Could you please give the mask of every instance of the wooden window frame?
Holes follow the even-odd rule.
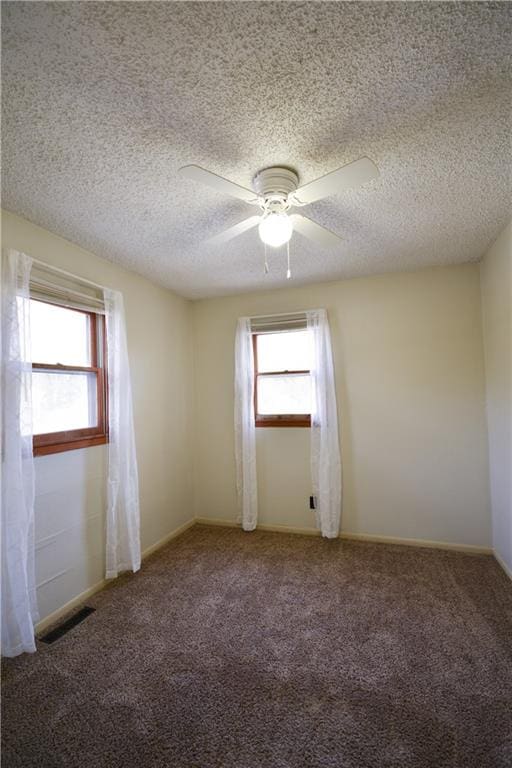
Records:
[[[258,413],[258,378],[278,375],[297,374],[310,374],[310,370],[290,370],[276,371],[261,373],[258,370],[257,337],[265,334],[252,333],[254,371],[254,381],[253,385],[254,393],[254,402],[255,424],[256,428],[269,427],[311,427],[311,418],[310,414],[272,414],[266,415]]]
[[[81,372],[94,374],[96,379],[97,425],[92,427],[33,435],[33,456],[40,456],[104,444],[108,443],[108,388],[106,364],[107,358],[105,324],[104,316],[88,310],[74,309],[71,311],[78,311],[88,316],[89,320],[90,352],[91,366],[76,366],[60,364],[32,363],[32,370],[41,370],[51,372]],[[102,345],[102,353],[100,357],[98,346],[100,341]],[[64,309],[71,309],[65,305],[53,304]],[[43,299],[30,299],[47,303]]]

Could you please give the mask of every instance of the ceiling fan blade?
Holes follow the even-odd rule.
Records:
[[[290,216],[294,230],[317,244],[327,248],[339,246],[342,240],[339,236],[310,219],[299,214],[294,214]]]
[[[208,243],[216,245],[227,242],[259,224],[261,220],[261,216],[252,216],[214,236],[208,239]]]
[[[303,204],[311,203],[318,200],[343,191],[347,189],[359,186],[377,177],[379,173],[377,166],[368,158],[364,157],[355,161],[325,175],[299,188],[293,193],[293,197],[298,201]]]
[[[248,203],[258,203],[258,197],[256,193],[224,178],[202,168],[196,165],[188,165],[179,169],[179,173],[183,176],[194,181],[197,181],[210,187],[220,192],[237,198],[243,200]]]

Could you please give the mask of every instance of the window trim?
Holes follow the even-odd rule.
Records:
[[[96,377],[97,425],[92,427],[33,435],[33,456],[40,456],[104,444],[108,443],[108,389],[107,366],[106,333],[104,316],[92,311],[75,308],[71,311],[81,312],[89,316],[91,366],[77,366],[58,364],[32,363],[32,370],[58,371],[63,372],[67,371],[93,373]],[[47,303],[66,309],[71,309],[65,305],[54,302],[45,302],[43,298],[31,297],[31,300]],[[101,338],[102,349],[101,358],[98,352],[98,342]]]
[[[264,335],[253,331],[252,335],[254,372],[253,389],[255,424],[256,428],[269,427],[311,427],[311,414],[272,414],[266,415],[258,413],[258,377],[288,374],[310,374],[310,370],[300,370],[276,371],[261,373],[258,370],[257,353],[257,336]]]

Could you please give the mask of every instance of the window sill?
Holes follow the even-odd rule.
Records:
[[[105,444],[109,441],[106,435],[97,435],[92,437],[79,438],[62,442],[51,443],[40,445],[34,445],[33,450],[34,457],[84,448],[99,445]]]
[[[309,416],[306,417],[302,416],[300,418],[294,417],[287,417],[263,418],[265,419],[257,418],[255,424],[256,428],[265,427],[294,427],[309,428],[311,425],[311,421]]]

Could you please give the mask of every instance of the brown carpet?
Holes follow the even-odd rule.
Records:
[[[124,577],[87,602],[98,610],[53,645],[39,644],[38,654],[5,661],[3,668],[3,768],[330,768],[503,768],[512,766],[512,588],[493,558],[395,546],[329,541],[319,538],[196,526],[144,563],[140,574]]]

